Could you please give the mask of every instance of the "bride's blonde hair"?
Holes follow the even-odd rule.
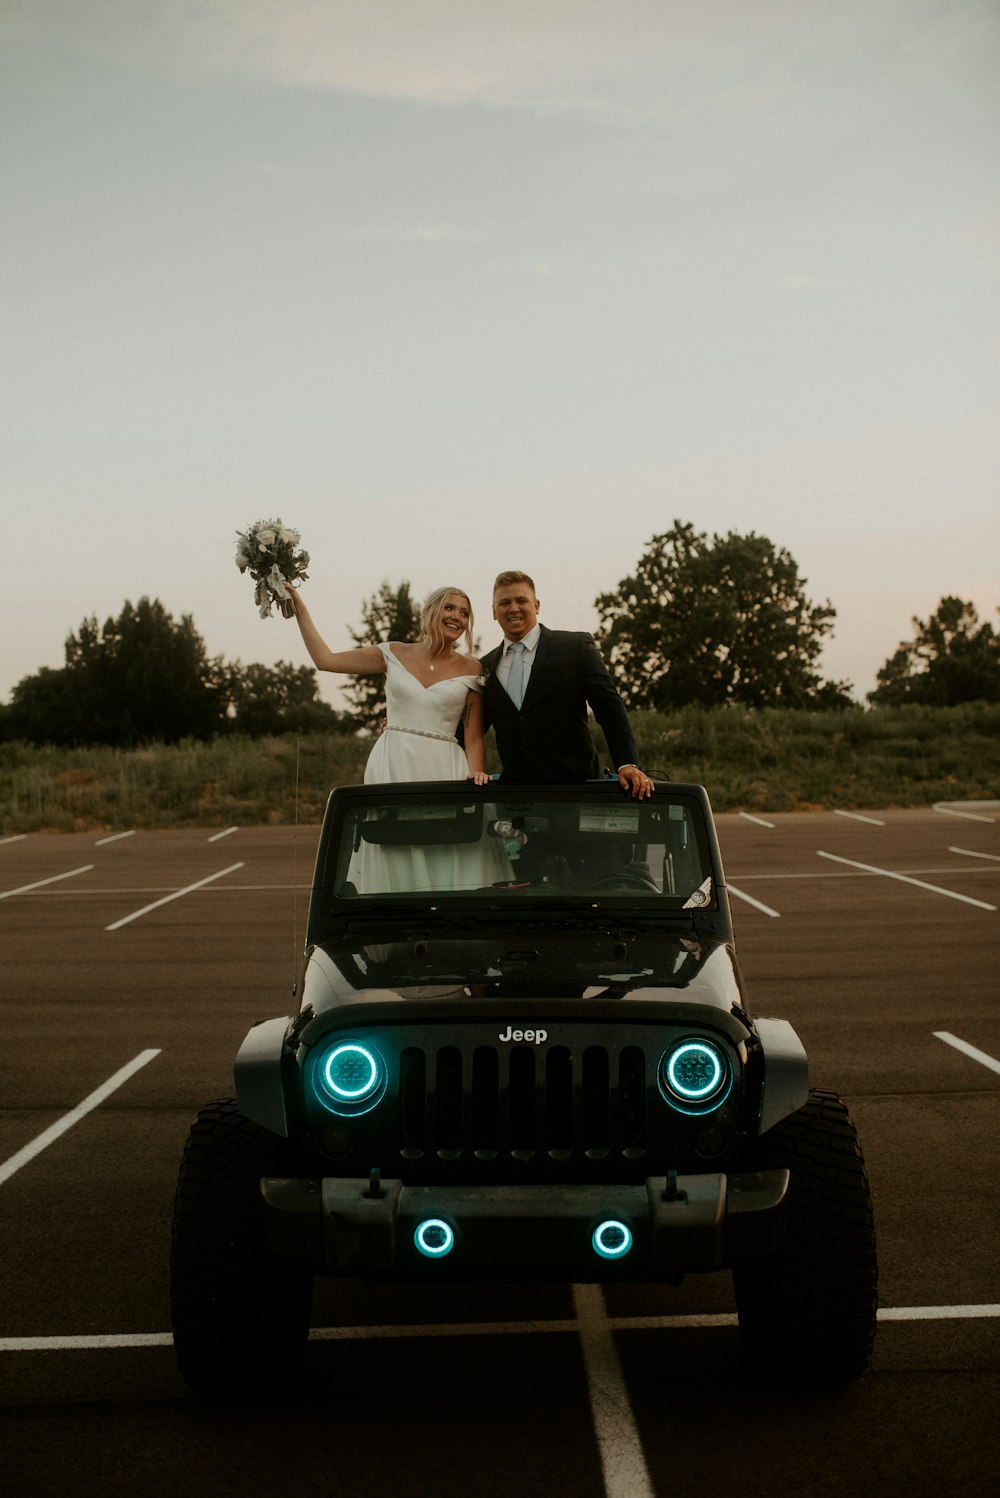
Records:
[[[428,597],[422,607],[420,636],[417,643],[426,647],[433,653],[441,650],[446,642],[441,624],[445,603],[453,594],[463,598],[469,606],[469,620],[464,636],[466,654],[473,655],[473,632],[474,622],[471,601],[465,591],[449,585],[435,589]]]

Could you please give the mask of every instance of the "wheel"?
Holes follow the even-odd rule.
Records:
[[[625,890],[639,889],[645,892],[661,893],[655,882],[642,875],[634,873],[623,872],[595,880],[589,883],[588,889],[593,892],[618,889]]]
[[[183,1378],[196,1391],[221,1397],[233,1394],[271,1393],[293,1381],[307,1342],[312,1295],[312,1276],[279,1263],[268,1254],[264,1238],[264,1216],[259,1181],[264,1176],[293,1174],[287,1143],[242,1116],[234,1098],[210,1103],[192,1124],[181,1164],[174,1206],[171,1260],[171,1309],[176,1357]]]
[[[791,1171],[785,1235],[777,1252],[764,1260],[746,1262],[734,1268],[734,1285],[744,1353],[756,1371],[776,1381],[834,1382],[858,1377],[868,1365],[875,1335],[877,1302],[877,1261],[870,1189],[856,1131],[845,1104],[834,1094],[814,1089],[804,1107],[771,1130],[761,1142],[760,1168],[784,1167]]]

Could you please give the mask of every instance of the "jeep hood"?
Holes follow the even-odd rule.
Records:
[[[652,929],[633,932],[525,928],[517,931],[507,927],[475,934],[434,931],[389,941],[349,938],[315,947],[307,953],[301,996],[302,1010],[310,1007],[317,1016],[356,1006],[405,1005],[409,1013],[418,1005],[439,1013],[442,1006],[470,1008],[512,1001],[558,1002],[564,1014],[568,1003],[608,1002],[693,1004],[728,1011],[746,1005],[734,953],[725,943]]]

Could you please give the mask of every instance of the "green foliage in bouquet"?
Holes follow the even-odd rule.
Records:
[[[260,520],[243,532],[237,532],[236,564],[241,572],[249,572],[255,583],[255,600],[261,618],[270,617],[275,603],[285,618],[293,617],[294,609],[287,584],[306,578],[310,555],[299,547],[300,532],[284,525],[280,518],[275,520]]]

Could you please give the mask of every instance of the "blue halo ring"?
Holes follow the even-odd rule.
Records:
[[[633,1235],[631,1229],[623,1222],[617,1219],[608,1219],[603,1221],[596,1227],[592,1236],[592,1246],[599,1257],[610,1261],[621,1260],[630,1250],[633,1243]]]
[[[414,1233],[414,1243],[419,1252],[426,1257],[436,1259],[445,1257],[454,1248],[455,1238],[454,1231],[450,1224],[441,1219],[424,1219],[417,1227]]]
[[[676,1095],[689,1102],[705,1102],[718,1091],[724,1078],[724,1068],[722,1059],[715,1048],[703,1041],[689,1041],[677,1047],[671,1054],[665,1069],[666,1078],[670,1088]],[[677,1069],[681,1063],[690,1061],[695,1058],[706,1063],[709,1070],[707,1077],[693,1084],[679,1077]]]
[[[380,1069],[376,1056],[367,1048],[356,1042],[347,1042],[334,1048],[323,1063],[323,1080],[332,1095],[339,1101],[354,1103],[363,1101],[377,1089]],[[334,1081],[332,1071],[335,1063],[349,1056],[359,1057],[362,1069],[367,1063],[368,1075],[356,1086],[346,1087],[341,1083]]]
[[[345,1040],[316,1058],[312,1071],[314,1086],[324,1106],[341,1116],[348,1117],[368,1112],[380,1102],[388,1087],[388,1071],[384,1058],[375,1047],[356,1040]]]
[[[725,1049],[713,1041],[694,1036],[677,1044],[663,1053],[657,1066],[657,1079],[662,1096],[678,1111],[694,1115],[712,1112],[725,1102],[733,1086],[733,1068]]]

